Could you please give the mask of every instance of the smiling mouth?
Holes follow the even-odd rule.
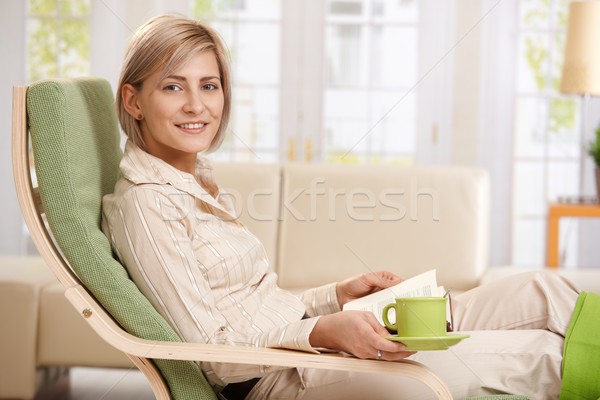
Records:
[[[184,129],[199,129],[205,126],[207,124],[203,123],[185,123],[187,124],[183,124],[177,125],[177,126]]]

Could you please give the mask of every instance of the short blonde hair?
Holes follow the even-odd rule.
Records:
[[[199,22],[177,15],[160,15],[151,19],[139,28],[132,38],[127,49],[119,81],[116,98],[116,105],[119,121],[123,130],[133,143],[142,149],[146,149],[138,120],[133,117],[125,110],[122,97],[122,89],[125,84],[131,84],[137,91],[141,90],[143,83],[151,74],[162,69],[165,76],[197,54],[204,51],[213,51],[219,68],[221,85],[224,97],[224,104],[220,126],[207,152],[212,152],[219,148],[223,141],[230,116],[231,104],[231,84],[229,64],[225,46],[218,33],[211,28]]]

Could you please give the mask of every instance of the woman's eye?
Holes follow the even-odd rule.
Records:
[[[181,90],[178,85],[172,84],[170,85],[165,86],[164,90],[169,91],[177,91]]]
[[[203,88],[206,90],[213,90],[218,89],[218,86],[216,84],[212,83],[208,83],[203,86]]]

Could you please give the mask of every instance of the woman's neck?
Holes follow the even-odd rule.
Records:
[[[197,153],[186,153],[178,151],[173,151],[169,152],[167,151],[153,152],[152,149],[148,149],[149,153],[169,164],[175,168],[181,171],[186,172],[190,174],[195,175],[196,167]]]

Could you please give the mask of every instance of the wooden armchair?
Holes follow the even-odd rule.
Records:
[[[367,373],[399,374],[421,381],[431,388],[438,399],[452,398],[445,384],[425,366],[412,361],[394,362],[363,360],[337,354],[313,354],[275,349],[246,348],[183,342],[131,281],[125,268],[113,257],[109,242],[100,229],[102,196],[112,191],[118,175],[118,167],[121,156],[119,132],[114,107],[114,99],[109,83],[99,78],[77,78],[79,79],[43,81],[28,87],[15,87],[13,93],[13,166],[16,189],[23,214],[31,235],[41,255],[65,288],[65,295],[81,315],[104,340],[127,355],[145,375],[158,399],[216,399],[217,395],[208,383],[194,360],[355,371]]]

